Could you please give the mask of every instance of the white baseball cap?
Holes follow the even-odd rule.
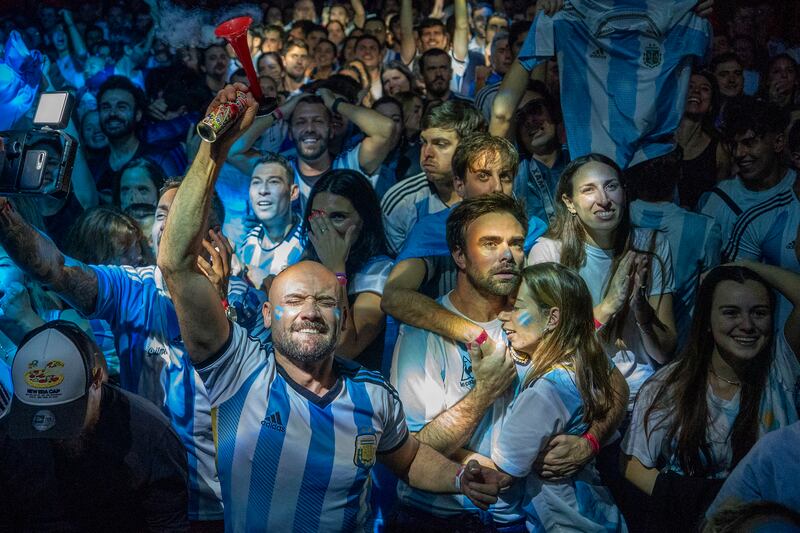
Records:
[[[63,439],[77,436],[83,430],[88,402],[87,393],[92,383],[92,377],[96,359],[92,351],[97,348],[95,343],[73,323],[62,321],[53,321],[34,330],[27,335],[19,346],[11,368],[13,392],[10,411],[3,422],[11,438],[44,438]]]

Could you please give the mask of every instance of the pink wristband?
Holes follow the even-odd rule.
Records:
[[[600,451],[600,444],[596,437],[590,433],[586,432],[581,436],[589,442],[593,452],[593,455],[598,455]]]
[[[488,340],[488,333],[484,330],[471,342],[473,343],[479,346],[480,346]]]
[[[283,121],[284,119],[284,115],[282,111],[281,112],[280,107],[276,107],[272,112],[278,119],[278,120]]]
[[[342,272],[336,272],[335,275],[340,285],[345,286],[347,285],[348,281],[348,279],[346,273]]]

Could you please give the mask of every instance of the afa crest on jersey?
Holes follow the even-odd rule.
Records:
[[[642,57],[643,65],[649,68],[655,68],[661,65],[663,58],[661,48],[658,44],[652,43],[646,46],[643,52]]]
[[[378,440],[376,434],[371,428],[367,430],[360,430],[355,440],[354,464],[360,468],[369,469],[375,464]]]

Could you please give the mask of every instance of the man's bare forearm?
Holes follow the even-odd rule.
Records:
[[[477,389],[473,389],[453,407],[441,413],[424,427],[416,436],[420,442],[427,444],[444,455],[449,457],[466,444],[486,411],[492,404],[493,398],[483,395]]]
[[[338,111],[356,125],[363,132],[365,136],[375,138],[387,142],[391,140],[394,128],[394,124],[392,120],[371,109],[362,106],[349,104],[351,103],[343,102],[338,106]]]
[[[453,43],[453,54],[456,60],[460,61],[464,61],[468,58],[469,29],[468,10],[466,0],[455,0],[454,5],[454,11],[455,23]]]
[[[442,493],[453,493],[457,492],[454,482],[459,468],[457,463],[447,460],[441,455],[433,451],[430,446],[425,446],[426,442],[420,441],[419,448],[413,461],[408,470],[408,483],[417,488],[431,492]]]
[[[194,271],[203,236],[203,228],[208,215],[215,182],[219,172],[219,167],[210,155],[209,143],[203,142],[190,168],[177,191],[166,223],[159,253],[158,264],[165,274],[176,271]]]
[[[7,199],[0,198],[0,242],[14,262],[33,279],[51,288],[80,312],[85,315],[91,314],[95,309],[98,291],[96,273],[84,264],[65,257],[52,241],[40,233],[24,220]]]
[[[402,288],[385,290],[381,304],[382,309],[388,314],[400,321],[411,326],[427,330],[454,341],[465,343],[475,339],[481,332],[481,328],[472,322],[451,312],[433,299],[414,290]]]
[[[410,65],[417,53],[413,24],[413,12],[411,0],[401,0],[400,20],[402,36],[401,45],[401,59],[405,65]]]

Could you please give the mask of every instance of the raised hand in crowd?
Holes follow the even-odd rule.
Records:
[[[221,299],[226,299],[228,292],[228,283],[231,273],[231,259],[233,255],[233,248],[227,238],[223,235],[219,229],[210,229],[208,233],[208,238],[203,239],[202,244],[205,251],[208,255],[208,260],[201,254],[197,256],[197,266],[216,289]]]

